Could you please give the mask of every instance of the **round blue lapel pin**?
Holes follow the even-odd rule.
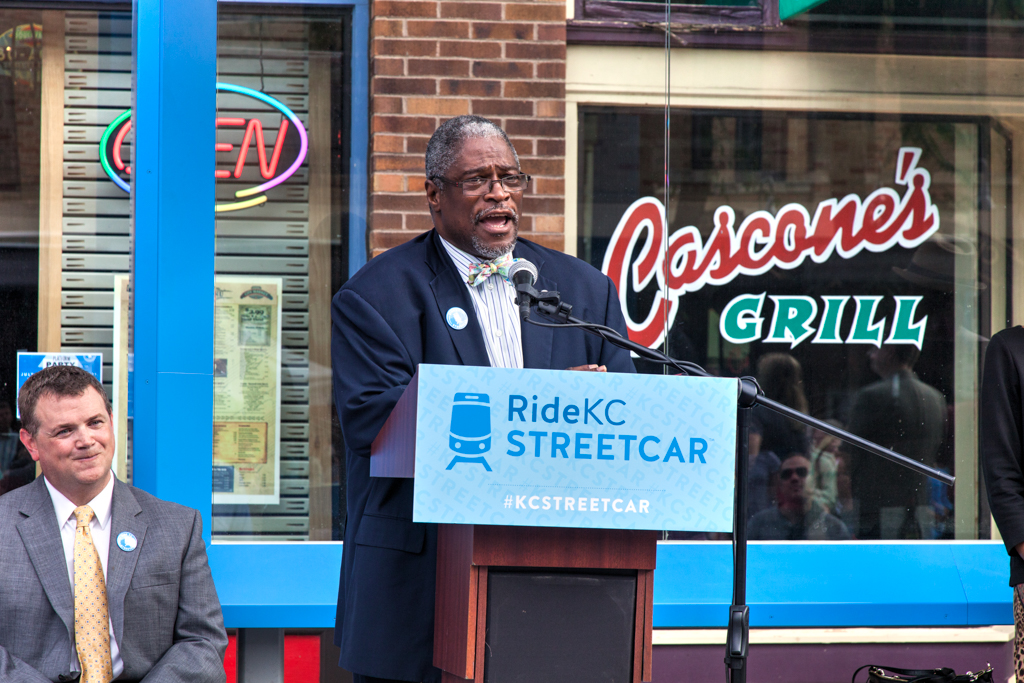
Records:
[[[116,539],[116,542],[119,548],[126,552],[132,552],[137,546],[138,541],[136,537],[132,532],[124,531],[119,534]]]
[[[460,330],[466,327],[468,323],[468,317],[465,311],[459,307],[451,307],[446,314],[446,321],[450,327],[456,330]]]

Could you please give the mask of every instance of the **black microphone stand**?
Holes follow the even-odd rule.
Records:
[[[837,437],[864,450],[951,486],[955,480],[953,476],[925,465],[915,460],[765,397],[754,377],[739,377],[736,448],[733,547],[733,595],[729,613],[725,661],[731,683],[746,683],[746,664],[749,642],[749,608],[746,601],[747,537],[747,503],[748,439],[750,413],[754,405],[761,405],[777,413]],[[527,313],[523,318],[526,323],[546,327],[575,327],[597,336],[614,345],[632,352],[638,356],[679,370],[681,374],[702,377],[713,376],[695,363],[673,359],[659,350],[646,347],[624,337],[613,328],[579,319],[571,314],[572,306],[562,301],[557,291],[538,291],[530,284],[516,284],[517,303],[526,300],[536,306],[538,312],[558,322],[546,323],[530,319]]]

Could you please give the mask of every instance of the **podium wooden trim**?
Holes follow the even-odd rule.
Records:
[[[492,568],[526,568],[570,570],[622,570],[636,573],[636,600],[631,683],[645,683],[651,680],[653,609],[653,579],[658,531],[638,530],[440,524],[438,536],[435,609],[434,664],[443,670],[443,683],[483,683],[487,616],[488,575]],[[371,476],[413,478],[415,474],[417,401],[419,375],[417,371],[371,446]]]
[[[488,570],[493,567],[635,570],[637,574],[632,683],[651,681],[653,609],[653,574],[655,569],[657,532],[651,531],[474,525],[439,525],[435,609],[434,664],[444,672],[443,683],[483,683]]]

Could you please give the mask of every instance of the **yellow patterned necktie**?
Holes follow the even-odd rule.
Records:
[[[93,542],[89,525],[95,513],[89,506],[79,506],[74,511],[77,522],[74,549],[74,605],[76,646],[82,673],[79,683],[109,683],[112,679],[112,666],[110,650],[108,609],[104,578],[100,557]]]

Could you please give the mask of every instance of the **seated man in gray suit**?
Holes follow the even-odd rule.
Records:
[[[224,682],[223,657],[227,642],[221,611],[207,560],[199,512],[157,499],[116,479],[110,470],[115,448],[110,405],[98,380],[79,368],[55,365],[28,378],[17,399],[24,427],[19,436],[34,460],[40,463],[43,477],[0,497],[0,681],[24,683],[136,681]]]

